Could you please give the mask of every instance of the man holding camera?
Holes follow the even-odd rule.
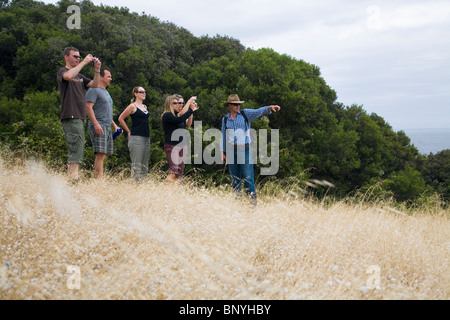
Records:
[[[78,181],[79,177],[79,167],[83,160],[85,143],[85,133],[84,122],[86,119],[86,102],[85,97],[87,88],[97,88],[99,84],[101,61],[89,54],[81,61],[79,50],[73,47],[67,47],[64,51],[65,66],[58,69],[57,78],[61,101],[61,108],[60,117],[68,150],[68,177],[73,181]],[[80,73],[83,67],[93,61],[95,73],[93,80]]]

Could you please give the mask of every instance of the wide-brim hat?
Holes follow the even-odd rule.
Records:
[[[234,104],[232,103],[237,104],[241,104],[245,102],[246,101],[240,101],[239,96],[236,94],[231,94],[231,96],[230,94],[226,103],[224,103],[224,106],[227,107],[229,103]]]

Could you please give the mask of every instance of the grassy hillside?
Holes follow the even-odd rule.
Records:
[[[405,213],[392,209],[389,203],[363,203],[350,200],[327,203],[294,196],[281,190],[260,195],[258,207],[253,208],[244,201],[237,201],[227,187],[218,188],[198,185],[189,180],[177,188],[167,186],[158,173],[153,173],[148,181],[137,185],[128,179],[108,176],[102,183],[88,178],[74,186],[67,182],[64,173],[50,171],[37,162],[2,157],[0,161],[0,299],[310,299],[450,299],[449,253],[450,233],[449,214],[437,206]],[[77,288],[74,276],[80,280]],[[80,270],[79,277],[72,269]]]

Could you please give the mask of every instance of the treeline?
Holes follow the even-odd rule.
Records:
[[[258,164],[255,169],[256,179],[260,184],[275,180],[281,182],[294,178],[326,180],[334,184],[334,188],[319,185],[314,191],[319,196],[324,193],[344,196],[352,192],[369,190],[376,195],[393,195],[397,201],[411,201],[436,193],[450,202],[450,149],[427,157],[420,154],[403,131],[395,132],[385,120],[376,114],[369,114],[359,105],[345,106],[337,101],[337,95],[321,76],[319,67],[269,49],[252,50],[244,47],[238,40],[225,36],[209,36],[195,37],[186,29],[143,13],[135,13],[126,8],[98,6],[89,1],[75,2],[64,0],[54,6],[31,0],[0,0],[0,7],[0,142],[18,151],[23,150],[36,153],[51,166],[64,166],[66,161],[66,148],[59,119],[60,104],[56,80],[57,69],[64,64],[62,53],[66,46],[76,46],[83,56],[90,53],[101,58],[103,67],[111,69],[113,80],[109,90],[114,102],[114,120],[130,102],[132,88],[139,85],[147,90],[146,103],[151,113],[151,166],[166,167],[163,149],[163,132],[160,121],[165,96],[179,92],[186,99],[197,94],[200,108],[195,114],[195,120],[202,121],[203,129],[220,128],[222,116],[228,111],[222,106],[229,94],[236,93],[246,102],[245,107],[258,107],[270,104],[282,105],[282,112],[252,122],[253,129],[279,129],[279,157],[280,167],[276,177],[259,176]],[[107,158],[106,170],[128,169],[130,162],[126,138],[122,136],[115,141],[116,154]],[[194,162],[186,167],[186,174],[218,182],[224,180],[223,165],[203,165]],[[75,3],[80,9],[81,28],[69,29],[67,8]],[[94,156],[87,134],[85,168],[92,168]],[[88,67],[82,70],[85,75],[93,77],[93,69]]]

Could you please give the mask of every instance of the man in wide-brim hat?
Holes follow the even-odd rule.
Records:
[[[236,94],[232,94],[228,96],[227,102],[224,103],[224,106],[227,107],[230,105],[228,104],[239,104],[239,105],[244,103],[246,101],[240,101],[239,96]]]
[[[222,118],[222,138],[221,149],[223,162],[228,164],[229,171],[232,181],[233,188],[240,196],[241,192],[241,184],[243,183],[246,194],[250,197],[253,203],[256,204],[256,192],[255,188],[253,164],[250,146],[251,141],[250,132],[250,122],[262,116],[268,115],[281,109],[279,105],[271,105],[255,109],[248,109],[240,110],[241,105],[246,101],[241,101],[237,94],[231,94],[223,105],[229,108],[230,112]]]

